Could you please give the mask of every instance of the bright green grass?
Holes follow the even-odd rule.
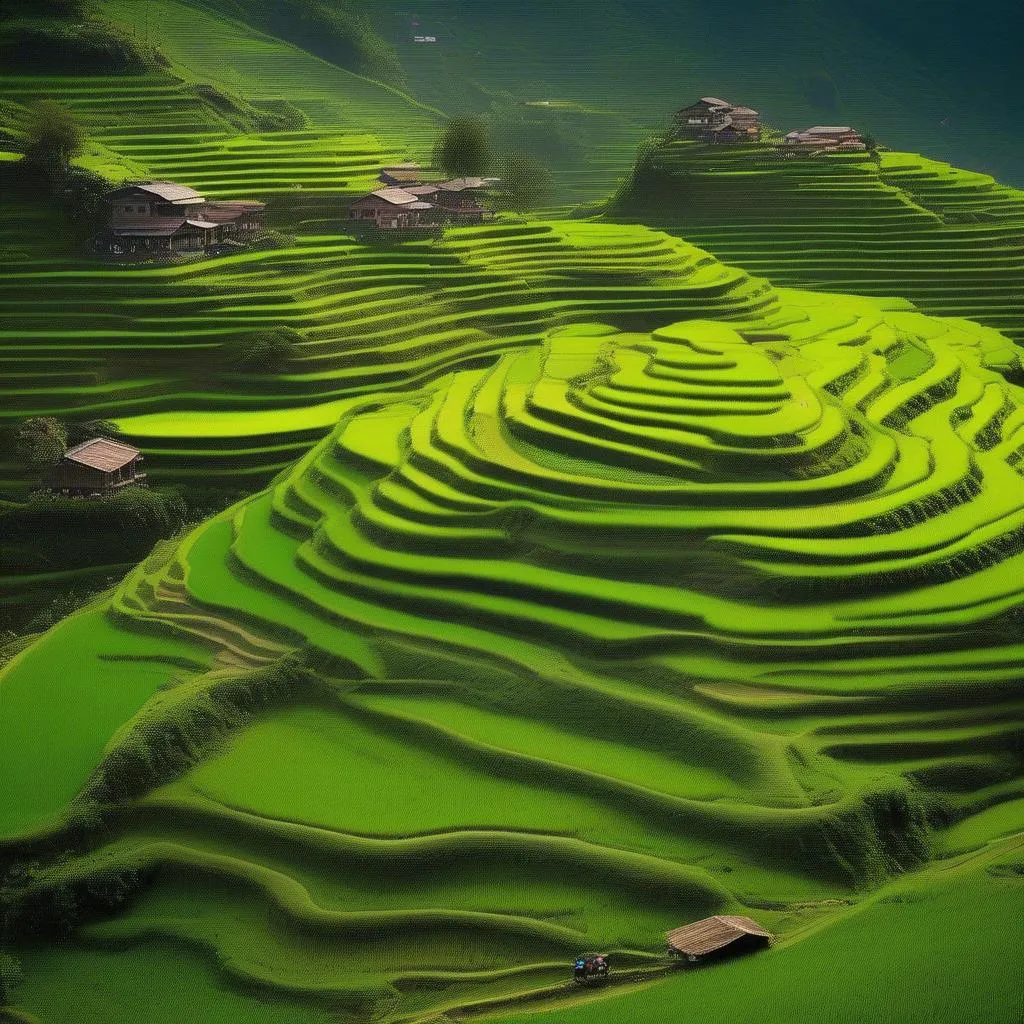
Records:
[[[204,958],[171,947],[155,945],[113,952],[96,949],[23,951],[22,955],[29,979],[17,992],[17,1007],[34,1015],[47,1024],[65,1021],[77,1024],[108,1024],[113,1020],[144,1020],[157,1024],[179,1024],[184,1013],[193,1024],[220,1024],[234,1020],[248,1024],[328,1024],[332,1017],[326,1009],[314,1009],[297,1000],[261,991],[255,1000],[253,990],[231,988],[218,980],[216,971]]]
[[[209,471],[229,474],[241,483],[262,481],[291,462],[335,420],[346,396],[432,380],[454,368],[483,363],[509,347],[536,342],[551,324],[608,318],[656,323],[701,312],[732,319],[772,310],[778,301],[770,289],[661,234],[640,229],[567,222],[525,222],[474,230],[454,230],[439,244],[412,243],[390,253],[329,236],[305,236],[294,249],[244,255],[177,266],[117,269],[79,260],[27,260],[14,265],[0,288],[0,307],[19,317],[19,327],[0,332],[0,367],[14,371],[0,390],[11,418],[40,413],[113,417],[150,455],[153,478],[199,480]],[[306,339],[282,374],[223,375],[215,347],[238,334],[281,322],[299,329]],[[69,359],[82,379],[68,380]]]
[[[465,765],[441,751],[417,745],[344,715],[305,708],[280,715],[247,729],[226,754],[195,770],[185,781],[186,788],[225,805],[270,818],[282,818],[347,832],[402,836],[469,828],[563,834],[614,847],[638,850],[660,857],[690,859],[708,857],[708,845],[661,834],[649,825],[571,791],[571,785],[540,787]],[[744,864],[743,871],[752,870],[763,886],[769,877]]]
[[[569,1009],[503,1016],[511,1024],[630,1024],[639,1020],[660,1024],[684,1018],[703,1024],[755,1020],[769,1024],[846,1024],[853,1021],[888,1021],[917,1024],[956,1020],[957,1024],[1017,1024],[1024,999],[1019,967],[1024,951],[1024,923],[1011,909],[1022,897],[1020,876],[995,876],[968,860],[962,865],[930,871],[895,886],[888,894],[796,942],[747,959],[680,975],[636,993],[589,1002]]]
[[[325,430],[337,422],[340,412],[349,404],[349,400],[342,399],[332,402],[310,405],[305,408],[238,412],[211,410],[200,416],[193,412],[144,413],[122,419],[122,426],[136,436],[143,436],[166,443],[170,439],[231,438],[240,441],[255,435],[270,435],[309,430]]]
[[[113,732],[162,686],[189,667],[201,668],[209,656],[192,646],[166,638],[143,635],[125,636],[113,625],[104,609],[95,607],[76,614],[9,663],[0,673],[0,763],[5,781],[0,798],[0,829],[6,836],[37,827],[43,821],[60,813],[98,760]]]
[[[999,185],[992,178],[907,152],[885,152],[877,163],[867,154],[784,158],[769,146],[710,146],[687,142],[663,144],[654,157],[655,179],[637,190],[627,186],[612,204],[612,216],[666,226],[725,261],[770,278],[776,284],[881,296],[902,295],[932,314],[977,319],[1017,341],[1024,337],[1024,322],[1017,299],[1024,271],[1018,241],[1024,220],[1024,192]],[[989,361],[996,366],[1016,366],[1017,353],[999,334],[989,338]]]
[[[941,848],[954,851],[1018,829],[1019,647],[1000,617],[1019,603],[1019,476],[1024,410],[1020,391],[984,365],[985,330],[856,299],[789,294],[759,318],[680,321],[649,334],[579,323],[480,368],[459,369],[416,390],[380,391],[347,401],[333,432],[266,490],[192,531],[173,551],[136,571],[109,602],[126,646],[155,631],[231,670],[269,665],[292,647],[329,659],[337,678],[317,704],[272,709],[150,798],[114,809],[102,845],[42,869],[41,887],[128,869],[152,879],[128,912],[78,931],[78,946],[168,941],[217,959],[226,977],[342,1008],[356,1019],[413,1020],[482,1001],[491,1006],[565,995],[564,963],[583,948],[615,948],[624,963],[655,968],[664,929],[720,909],[751,912],[793,943],[752,963],[777,964],[820,941],[801,932],[849,906],[853,916],[820,936],[836,935],[895,903],[870,903],[869,892]],[[219,676],[195,676],[164,701],[126,700],[120,714],[154,730],[168,707],[199,712]],[[68,797],[102,764],[99,744],[68,768]],[[934,802],[965,816],[949,837],[932,833],[926,811]],[[50,809],[23,791],[18,828],[44,825]],[[596,243],[609,229],[572,226],[563,239]],[[495,264],[511,256],[498,244],[472,258]],[[49,664],[46,642],[22,654]],[[73,638],[74,618],[47,638]]]
[[[682,796],[704,799],[741,796],[745,789],[726,776],[714,773],[707,764],[682,762],[685,751],[679,751],[674,758],[640,750],[626,748],[594,737],[583,736],[524,718],[460,705],[452,701],[421,697],[383,697],[369,697],[361,702],[372,708],[442,723],[462,735],[504,748],[567,762],[590,771],[609,774],[636,784]],[[580,698],[579,712],[586,714],[586,699]]]
[[[974,848],[1020,830],[1024,824],[1024,797],[1004,801],[982,810],[951,827],[943,833],[940,840],[944,850],[954,853]]]

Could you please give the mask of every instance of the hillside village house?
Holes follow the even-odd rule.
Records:
[[[392,186],[377,190],[354,201],[349,208],[349,219],[382,230],[396,230],[437,225],[446,222],[461,224],[477,224],[493,217],[493,212],[482,205],[479,197],[498,180],[493,178],[467,177],[448,181],[402,187]]]
[[[793,131],[784,136],[781,146],[795,150],[812,150],[824,152],[849,151],[864,151],[867,147],[860,133],[851,127],[843,126],[815,126],[804,130]]]
[[[726,100],[711,96],[702,98],[695,103],[678,111],[675,115],[678,136],[703,142],[722,143],[755,142],[760,140],[761,132],[759,112],[749,107],[735,106]]]
[[[353,202],[349,208],[349,218],[380,229],[391,230],[423,226],[437,222],[435,206],[410,192],[395,185],[377,190]]]
[[[243,243],[259,236],[263,232],[264,203],[252,201],[210,201],[191,188],[167,181],[148,181],[127,185],[108,193],[105,198],[110,208],[107,226],[94,240],[96,250],[116,254],[200,252],[215,243],[228,242]]]
[[[70,496],[108,495],[129,486],[145,484],[146,474],[142,468],[143,456],[138,450],[124,443],[103,437],[96,437],[70,448],[59,462],[43,474],[43,485],[52,492]]]

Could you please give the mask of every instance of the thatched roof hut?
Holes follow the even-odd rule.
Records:
[[[667,944],[670,952],[684,957],[690,962],[699,962],[705,959],[727,953],[751,950],[767,946],[772,938],[771,933],[749,917],[732,915],[720,915],[697,921],[666,933]]]

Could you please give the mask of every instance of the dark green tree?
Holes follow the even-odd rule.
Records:
[[[15,453],[24,466],[37,472],[56,464],[66,452],[68,447],[68,432],[63,423],[54,417],[33,417],[23,422],[15,431]]]
[[[0,21],[9,16],[13,18],[41,18],[48,17],[81,19],[85,17],[85,0],[6,0],[0,7]]]
[[[109,421],[96,419],[85,421],[74,422],[67,424],[67,441],[69,448],[95,437],[108,437],[115,438],[121,432],[117,425]]]
[[[226,369],[236,372],[261,373],[276,373],[294,356],[296,345],[303,340],[299,332],[287,327],[276,327],[247,334],[231,340],[222,346],[222,360]]]
[[[550,170],[540,161],[528,153],[516,152],[507,155],[501,162],[500,171],[501,180],[497,190],[499,202],[503,208],[516,212],[522,213],[542,205],[549,200],[553,192],[554,182]]]
[[[486,123],[482,118],[465,116],[451,119],[447,124],[433,151],[433,164],[450,176],[482,176],[492,168],[495,159]]]
[[[0,950],[0,1008],[10,1004],[13,997],[13,991],[21,982],[23,978],[22,970],[19,961],[12,955]]]
[[[81,152],[84,144],[84,133],[71,112],[59,104],[47,99],[32,104],[26,130],[25,160],[45,173],[52,184],[67,178],[72,159]]]

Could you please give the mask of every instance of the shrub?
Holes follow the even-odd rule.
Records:
[[[127,487],[111,495],[98,498],[69,498],[40,491],[33,493],[24,505],[15,506],[0,515],[0,532],[12,538],[24,537],[41,544],[49,534],[65,538],[69,529],[77,529],[97,542],[107,533],[106,545],[113,556],[118,548],[125,557],[110,557],[111,562],[122,562],[139,552],[144,553],[159,539],[174,534],[186,521],[188,510],[180,495],[137,487]]]
[[[256,714],[278,703],[302,695],[310,696],[322,691],[323,685],[300,654],[288,654],[275,664],[229,676],[197,676],[157,695],[127,728],[119,734],[77,802],[104,805],[139,796],[182,775],[202,759],[209,746],[230,731],[249,723]]]
[[[77,234],[91,234],[98,226],[98,221],[105,209],[103,198],[110,190],[111,186],[107,181],[95,173],[73,166],[66,174],[56,188],[54,198],[69,224],[78,229]]]
[[[94,420],[71,422],[66,425],[68,447],[72,447],[94,437],[102,437],[115,438],[120,432],[120,428],[113,422],[95,419]]]
[[[12,22],[0,27],[0,65],[13,70],[31,71],[42,67],[52,74],[132,74],[144,69],[147,61],[131,39],[108,26],[96,23],[77,24]]]
[[[296,345],[302,341],[302,336],[294,330],[285,326],[251,333],[232,340],[224,344],[221,351],[223,362],[227,369],[237,372],[260,373],[277,373],[294,355]]]
[[[548,168],[538,160],[527,153],[517,152],[504,157],[501,167],[501,182],[498,189],[498,200],[503,208],[521,213],[542,205],[550,199],[553,189],[553,178]]]
[[[59,884],[51,887],[32,888],[15,903],[8,916],[11,928],[19,935],[34,938],[46,938],[65,939],[72,934],[80,916],[79,904],[76,894],[71,886]]]
[[[270,230],[265,232],[255,241],[248,248],[258,251],[267,250],[279,250],[293,247],[296,243],[296,236],[277,230]]]
[[[14,447],[16,456],[25,467],[37,473],[54,465],[64,456],[68,447],[68,434],[67,429],[62,422],[54,417],[34,417],[25,421],[15,430]]]
[[[14,989],[23,981],[23,972],[19,961],[13,955],[0,950],[0,1008],[10,1003]]]
[[[88,604],[102,593],[104,589],[62,589],[45,608],[34,615],[23,628],[24,633],[30,635],[43,633],[64,619]],[[112,586],[114,581],[112,577],[109,582]]]
[[[257,121],[256,126],[261,132],[303,130],[309,127],[309,120],[303,111],[286,100],[280,99],[251,100],[252,106],[257,110]]]
[[[494,156],[486,124],[480,117],[464,117],[450,119],[434,148],[433,159],[435,166],[451,176],[477,176],[485,174],[494,164]]]
[[[31,168],[41,173],[52,189],[62,180],[67,177],[72,159],[81,153],[84,145],[84,133],[72,113],[59,104],[48,100],[41,100],[31,105],[25,129],[25,163]]]

